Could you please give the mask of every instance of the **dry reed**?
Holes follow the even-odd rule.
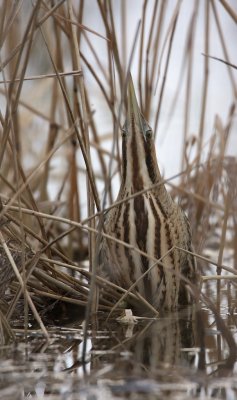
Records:
[[[153,2],[152,21],[147,17],[149,3],[145,0],[130,48],[126,41],[128,18],[126,4],[121,0],[121,26],[117,22],[114,3],[99,1],[94,4],[101,23],[99,31],[84,23],[86,5],[82,2],[62,1],[51,7],[50,2],[38,0],[28,10],[23,2],[3,2],[0,21],[0,40],[2,52],[0,56],[1,84],[0,142],[1,249],[2,259],[15,272],[9,275],[8,303],[0,315],[2,325],[8,330],[18,301],[23,295],[26,322],[29,307],[47,339],[48,334],[35,303],[39,298],[56,303],[62,301],[87,307],[88,317],[95,308],[94,298],[88,303],[88,296],[95,291],[95,283],[103,288],[104,295],[98,309],[112,311],[126,297],[144,303],[135,291],[135,284],[127,291],[98,277],[95,282],[97,256],[96,235],[104,235],[110,240],[116,240],[106,234],[102,225],[97,229],[99,219],[103,219],[109,209],[117,205],[114,201],[113,177],[121,168],[119,145],[119,129],[124,118],[127,71],[132,68],[137,79],[141,107],[145,116],[154,125],[155,135],[159,137],[164,99],[182,6],[178,3],[169,13],[167,2]],[[178,105],[180,90],[185,90],[183,117],[184,129],[177,133],[182,144],[180,172],[165,181],[171,185],[173,196],[178,198],[190,217],[196,254],[203,277],[202,289],[205,294],[210,280],[217,281],[217,303],[227,279],[233,285],[236,279],[237,254],[236,237],[236,191],[237,162],[235,157],[227,157],[227,146],[231,136],[236,112],[236,83],[228,48],[228,42],[220,22],[220,9],[213,0],[209,0],[203,9],[205,23],[203,38],[205,58],[200,54],[203,78],[198,130],[190,137],[190,117],[193,111],[192,92],[194,66],[194,51],[199,3],[194,1],[187,27],[186,41],[182,54],[182,69],[178,83],[173,85],[173,97],[166,127],[168,132],[170,116]],[[215,24],[223,52],[228,81],[232,89],[228,119],[224,123],[217,114],[211,138],[205,130],[206,125],[211,74],[210,46],[211,42],[210,23]],[[98,97],[103,114],[109,117],[109,134],[96,114],[101,112],[93,103],[94,91]],[[222,0],[223,9],[236,24],[236,14],[226,1]],[[148,255],[126,243],[120,243],[148,257]],[[96,86],[93,92],[90,78]],[[0,277],[4,266],[1,260]],[[154,259],[154,265],[163,261]],[[118,27],[122,35],[119,41]],[[214,275],[212,265],[217,267]],[[108,142],[113,146],[110,152]],[[206,157],[201,156],[205,149]],[[223,272],[232,274],[222,276]]]

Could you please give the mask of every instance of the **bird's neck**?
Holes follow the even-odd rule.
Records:
[[[157,161],[155,147],[153,141],[147,142],[131,141],[123,141],[122,150],[122,158],[123,162],[122,167],[122,180],[121,184],[120,197],[125,195],[126,196],[136,193],[149,188],[155,185],[154,192],[159,201],[165,206],[169,206],[170,202],[170,196],[167,191],[163,182],[163,179],[160,173]]]

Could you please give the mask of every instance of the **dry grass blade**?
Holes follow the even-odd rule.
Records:
[[[204,55],[204,52],[202,55],[208,58],[219,61],[235,69],[237,69],[237,65],[231,63],[223,59],[213,56],[209,55],[207,51]]]
[[[28,77],[24,77],[23,80],[24,81],[37,80],[48,78],[55,78],[58,76],[55,74],[46,74],[44,75],[32,76]],[[77,70],[75,71],[65,72],[57,74],[61,77],[68,76],[80,75],[81,73],[81,71]],[[0,84],[13,83],[13,79],[8,79],[10,80],[0,81]],[[14,81],[15,82],[20,82],[21,80],[21,78],[16,78]]]

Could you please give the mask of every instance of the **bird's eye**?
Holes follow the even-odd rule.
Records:
[[[126,130],[124,129],[123,128],[121,134],[122,138],[126,138],[127,134]]]
[[[152,130],[150,129],[149,128],[146,132],[146,138],[148,139],[152,138]]]

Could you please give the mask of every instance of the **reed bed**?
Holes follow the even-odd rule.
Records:
[[[236,155],[229,155],[227,150],[235,128],[236,110],[236,90],[235,61],[229,57],[229,40],[222,27],[222,14],[230,18],[234,30],[237,21],[236,12],[227,1],[193,2],[185,28],[185,42],[181,49],[182,67],[179,80],[174,82],[169,111],[165,116],[163,105],[174,60],[172,55],[177,44],[176,36],[184,6],[181,2],[144,2],[140,4],[140,20],[133,22],[134,29],[131,35],[129,27],[131,15],[127,2],[95,1],[91,3],[68,0],[55,2],[39,0],[33,3],[26,1],[11,2],[4,0],[1,7],[0,28],[1,51],[0,56],[1,81],[0,86],[0,222],[1,259],[0,263],[1,325],[2,335],[13,336],[11,320],[17,313],[17,304],[23,298],[25,327],[27,326],[29,308],[46,338],[48,334],[43,318],[45,308],[63,302],[85,307],[89,318],[95,310],[95,286],[100,286],[103,292],[98,309],[109,312],[121,306],[121,300],[127,297],[143,304],[145,299],[138,298],[132,287],[128,292],[96,276],[98,237],[106,234],[102,228],[104,218],[109,208],[114,206],[120,178],[121,161],[119,132],[125,116],[127,74],[131,70],[137,87],[141,108],[146,119],[151,123],[158,140],[161,128],[168,134],[172,115],[179,106],[179,93],[185,91],[182,118],[183,126],[177,134],[177,140],[180,145],[177,172],[170,176],[164,175],[164,180],[175,198],[180,202],[190,219],[196,256],[202,276],[202,300],[208,304],[206,297],[216,281],[215,306],[220,307],[221,290],[236,286],[237,245],[236,196],[237,164]],[[212,80],[212,65],[221,61],[210,59],[214,28],[220,46],[226,82],[231,88],[232,96],[229,100],[229,112],[225,121],[216,113],[211,133],[206,130],[210,98],[208,91]],[[195,65],[194,58],[198,13],[203,13],[203,55],[199,54],[199,70],[202,77],[201,102],[198,108],[198,128],[194,133],[190,129],[190,120],[196,106],[192,93]],[[93,9],[100,26],[87,25],[88,11]],[[197,298],[200,294],[198,288],[190,288]],[[229,310],[233,310],[236,306],[230,298]],[[155,265],[163,260],[153,260]]]

